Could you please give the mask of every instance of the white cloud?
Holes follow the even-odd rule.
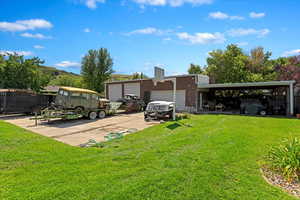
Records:
[[[257,37],[261,37],[265,36],[270,33],[270,30],[268,29],[261,29],[259,30],[251,28],[247,29],[241,28],[237,29],[232,29],[227,32],[230,36],[234,37],[243,36],[252,35],[256,35]]]
[[[45,46],[37,45],[32,46],[36,49],[43,49],[44,47]]]
[[[244,18],[245,17],[237,16],[231,16],[225,13],[218,11],[217,12],[213,12],[209,13],[209,17],[214,19],[225,20],[223,19],[238,20],[243,20]]]
[[[46,36],[42,34],[38,33],[34,34],[28,33],[24,33],[20,34],[20,36],[28,38],[32,38],[43,39],[50,39],[53,37],[49,36]]]
[[[50,22],[43,19],[32,19],[28,20],[19,20],[15,22],[0,22],[0,31],[4,31],[17,32],[22,31],[39,29],[43,29],[47,28],[48,29],[53,27],[53,26]]]
[[[173,40],[169,37],[162,39],[165,41],[169,41]]]
[[[85,0],[85,4],[88,8],[92,9],[96,9],[97,7],[97,3],[105,3],[105,0]]]
[[[85,28],[83,31],[87,33],[91,32],[92,31],[88,28]]]
[[[252,18],[261,18],[265,17],[265,13],[260,13],[252,12],[248,15]]]
[[[82,64],[78,63],[69,61],[63,61],[54,65],[57,67],[61,67],[65,68],[72,67],[78,67]]]
[[[173,32],[173,31],[169,29],[165,30],[163,30],[151,27],[149,27],[142,29],[138,29],[130,32],[125,34],[129,36],[131,35],[140,34],[149,35],[153,34],[151,35],[163,35]]]
[[[4,55],[5,56],[11,54],[16,54],[22,56],[30,56],[34,54],[30,51],[12,51],[0,50],[0,55]]]
[[[164,6],[168,5],[174,7],[182,6],[184,4],[200,5],[205,4],[210,4],[214,1],[212,0],[133,0],[134,2],[142,5],[159,6]]]
[[[246,46],[250,43],[246,42],[240,42],[236,44],[239,46]]]
[[[300,55],[300,49],[294,49],[296,50],[287,51],[282,54],[282,56],[287,56]]]
[[[218,43],[222,43],[226,41],[226,40],[223,34],[216,32],[218,33],[197,33],[193,35],[191,35],[185,32],[181,32],[183,33],[178,33],[177,35],[179,39],[186,40],[192,43],[193,44],[209,44],[213,43],[214,44]]]

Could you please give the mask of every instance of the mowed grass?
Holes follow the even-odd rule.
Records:
[[[266,183],[260,173],[260,166],[271,145],[279,144],[282,139],[300,135],[300,120],[217,115],[198,115],[178,123],[170,122],[152,127],[140,132],[126,136],[122,139],[110,142],[102,149],[73,147],[33,133],[4,122],[0,122],[0,199],[63,199],[103,199],[107,200],[114,199],[137,200],[145,199],[161,200],[168,199],[172,200],[219,199],[273,199],[295,199],[282,191]],[[189,123],[192,127],[183,126],[183,123]]]

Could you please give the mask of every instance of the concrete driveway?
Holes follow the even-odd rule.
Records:
[[[144,119],[143,113],[135,113],[133,114],[120,114],[102,119],[92,120],[83,119],[75,120],[64,121],[60,120],[52,121],[50,123],[44,122],[39,122],[38,126],[35,126],[35,122],[33,120],[29,120],[30,117],[19,116],[13,117],[9,117],[3,118],[3,120],[11,123],[31,131],[54,139],[70,145],[77,146],[86,143],[89,139],[93,139],[97,141],[105,141],[104,136],[111,132],[122,131],[133,128],[133,129],[142,130],[155,124],[158,124],[158,122],[145,122]]]

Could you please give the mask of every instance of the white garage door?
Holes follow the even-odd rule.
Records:
[[[139,98],[140,96],[140,83],[127,83],[125,84],[124,85],[124,95],[129,94],[133,94],[138,96]]]
[[[109,94],[108,94],[110,102],[111,101],[116,101],[121,98],[122,98],[122,85],[120,84],[110,84],[108,86],[108,90]]]
[[[173,90],[164,90],[160,91],[151,91],[151,100],[156,101],[160,100],[163,101],[173,101]],[[178,110],[185,110],[185,90],[177,90],[176,93],[176,106]]]

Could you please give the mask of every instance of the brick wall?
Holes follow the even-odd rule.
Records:
[[[176,80],[177,90],[186,90],[185,94],[186,104],[185,106],[190,107],[196,107],[196,101],[197,87],[195,79],[197,77],[193,76],[183,76],[181,77],[176,77]],[[146,80],[127,81],[123,81],[117,82],[107,83],[106,88],[106,95],[107,99],[109,97],[108,86],[110,84],[122,84],[123,92],[121,93],[124,93],[124,84],[127,83],[133,83],[140,82],[141,86],[140,91],[140,97],[143,98],[145,93],[145,92],[149,91],[162,90],[173,90],[173,83],[170,81],[160,82],[159,81],[155,87],[154,84],[152,80],[150,79],[144,79]]]

